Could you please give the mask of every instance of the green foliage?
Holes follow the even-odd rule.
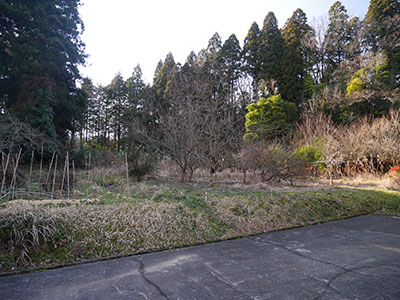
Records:
[[[152,172],[155,168],[157,164],[158,160],[157,154],[149,149],[142,145],[132,143],[129,145],[127,158],[129,167],[129,175],[136,177],[137,181],[141,181],[144,176]]]
[[[388,80],[390,89],[393,89],[399,86],[400,62],[400,50],[398,38],[398,33],[400,29],[400,2],[397,0],[371,0],[365,20],[366,36],[366,41],[371,48],[373,53],[383,50],[385,51],[389,61],[388,66],[389,76]]]
[[[260,30],[257,23],[255,21],[251,26],[245,39],[244,44],[243,51],[243,55],[245,62],[245,70],[255,79],[257,78],[260,71],[260,60],[259,62],[260,57],[259,53],[260,45]]]
[[[306,99],[310,99],[316,90],[316,86],[315,88],[313,77],[309,74],[308,73],[305,77],[304,82],[304,96]]]
[[[119,183],[119,178],[111,174],[103,174],[95,176],[94,177],[94,181],[95,181],[97,185],[104,187],[109,187]]]
[[[326,38],[325,36],[326,44],[327,64],[326,68],[325,79],[329,82],[331,79],[333,73],[339,66],[342,61],[349,57],[350,47],[351,43],[354,38],[354,32],[352,32],[352,28],[349,19],[346,8],[342,4],[341,2],[337,1],[329,8],[329,23]]]
[[[369,32],[369,41],[372,46],[376,47],[378,40],[384,37],[387,33],[384,23],[384,19],[390,18],[396,15],[400,14],[400,4],[398,0],[371,0],[366,17],[367,28]]]
[[[283,100],[280,94],[269,98],[262,98],[255,104],[250,104],[247,109],[246,120],[245,125],[246,129],[246,133],[244,137],[247,140],[270,139],[282,136],[288,134],[294,121],[297,119],[297,111],[296,107],[293,103]]]
[[[240,76],[241,70],[241,53],[242,51],[239,42],[233,33],[225,42],[222,47],[218,54],[219,58],[219,62],[221,63],[222,69],[227,78],[228,83],[232,85],[237,81]]]
[[[59,1],[53,0],[23,1],[0,1],[0,21],[1,25],[0,46],[0,97],[6,108],[21,120],[42,131],[50,137],[65,140],[67,131],[76,131],[77,125],[82,120],[82,114],[85,110],[85,96],[75,84],[80,77],[78,67],[85,62],[84,47],[80,37],[83,30],[83,24],[78,11],[80,0]]]
[[[153,84],[153,88],[156,93],[157,97],[164,97],[167,92],[168,88],[168,84],[171,79],[170,78],[171,75],[176,65],[172,53],[168,53],[159,71],[157,69]]]
[[[145,85],[144,81],[142,78],[142,71],[140,65],[137,65],[134,69],[131,77],[130,77],[126,80],[126,84],[128,97],[128,101],[130,106],[136,106],[141,104],[140,102],[142,99],[144,95]]]
[[[285,45],[282,63],[281,94],[283,98],[295,103],[299,105],[302,101],[306,99],[305,88],[304,83],[313,60],[312,53],[315,46],[315,41],[314,32],[311,27],[307,24],[307,18],[305,14],[301,9],[297,9],[292,16],[287,22],[282,32],[282,35],[285,41]]]
[[[389,76],[389,72],[387,71],[388,65],[388,60],[386,54],[383,52],[379,52],[374,56],[372,57],[367,67],[361,69],[354,73],[350,82],[349,82],[346,90],[348,95],[352,94],[353,92],[360,91],[366,89],[375,90],[381,88],[386,84]]]
[[[308,144],[301,146],[294,151],[294,157],[305,161],[311,163],[323,160],[323,154],[322,154],[320,145],[322,142],[321,140],[316,142],[317,145],[310,145]]]
[[[278,23],[275,16],[273,12],[269,12],[265,18],[263,27],[260,34],[260,40],[259,59],[261,66],[259,67],[260,71],[258,78],[267,81],[275,80],[274,81],[280,82],[281,78],[281,69],[282,57],[284,49],[284,40],[282,36],[281,32],[278,27]],[[276,91],[270,89],[269,93],[273,95]]]
[[[354,92],[363,90],[365,88],[365,84],[364,80],[368,79],[366,77],[367,70],[364,68],[363,68],[359,70],[353,75],[351,80],[348,85],[346,90],[348,95]]]

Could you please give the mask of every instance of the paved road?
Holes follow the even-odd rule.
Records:
[[[42,299],[91,299],[95,300],[134,299],[176,299],[187,300],[194,299],[258,299],[400,299],[400,217],[375,215],[371,215],[307,227],[258,235],[239,239],[183,249],[142,255],[102,262],[81,265],[32,274],[0,278],[0,299],[25,299],[29,300]]]

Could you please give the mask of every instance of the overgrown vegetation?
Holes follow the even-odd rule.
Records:
[[[192,245],[296,226],[309,224],[369,213],[400,213],[400,193],[375,189],[323,188],[313,189],[295,188],[287,190],[267,191],[269,190],[195,187],[189,185],[136,183],[127,191],[121,193],[108,188],[98,188],[87,200],[41,200],[31,201],[19,200],[3,203],[0,207],[0,271],[5,272],[70,263],[105,257],[134,254],[152,250],[166,249]]]
[[[61,5],[42,0],[38,5],[26,5],[20,1],[3,3],[0,17],[3,23],[0,53],[4,66],[0,71],[0,151],[15,158],[22,148],[21,163],[29,161],[32,149],[36,151],[34,158],[37,163],[41,145],[44,145],[44,160],[48,162],[55,150],[63,161],[68,150],[77,167],[83,167],[90,151],[94,157],[101,151],[127,154],[131,174],[139,180],[156,168],[158,163],[166,158],[174,162],[181,172],[181,182],[191,178],[198,167],[208,169],[211,186],[217,173],[236,166],[235,158],[250,148],[261,160],[267,150],[258,145],[275,144],[291,158],[283,158],[275,165],[300,173],[300,168],[295,170],[290,165],[305,166],[298,163],[298,154],[305,147],[319,147],[319,161],[325,161],[325,169],[331,176],[346,163],[353,171],[364,172],[367,159],[371,168],[387,171],[398,163],[397,149],[399,98],[400,71],[399,48],[400,6],[398,0],[371,0],[365,19],[351,17],[342,3],[335,1],[330,8],[326,19],[310,25],[304,12],[298,8],[280,29],[273,11],[267,14],[262,27],[256,23],[252,24],[242,46],[234,33],[224,42],[217,32],[211,38],[207,46],[198,53],[191,52],[183,64],[175,62],[172,52],[158,64],[152,84],[144,83],[140,66],[135,67],[130,77],[125,79],[118,73],[107,86],[96,86],[87,78],[81,79],[77,67],[85,61],[84,46],[80,39],[83,28],[79,13],[80,0],[72,0]],[[47,30],[50,19],[40,12],[50,10],[58,21],[69,26]],[[307,133],[300,130],[322,121],[329,133]],[[49,45],[63,45],[65,51],[56,51],[57,47],[43,48],[36,38],[40,34]],[[368,139],[361,140],[361,131],[370,133]],[[243,166],[243,160],[239,164],[242,170],[255,168],[251,165]],[[288,176],[263,176],[272,180]],[[346,141],[339,137],[354,135]]]
[[[79,15],[80,0],[27,2],[17,1],[0,1],[0,185],[0,270],[6,271],[23,269],[195,244],[368,213],[399,213],[399,193],[395,191],[335,188],[298,189],[272,191],[277,183],[295,185],[296,181],[328,178],[331,184],[366,175],[379,179],[387,189],[399,189],[400,141],[400,5],[398,0],[371,0],[365,19],[349,16],[345,7],[338,0],[329,8],[328,19],[310,25],[304,12],[298,8],[281,29],[273,12],[268,12],[261,29],[256,22],[252,24],[242,46],[233,33],[224,43],[216,32],[200,53],[191,52],[184,64],[176,63],[171,52],[158,65],[151,85],[143,81],[139,65],[126,80],[118,73],[107,86],[95,86],[89,78],[81,78],[77,67],[85,62],[84,46],[81,40],[83,25]],[[158,182],[172,177],[174,184],[165,185]],[[177,178],[192,185],[177,185]],[[152,177],[159,181],[154,185],[148,182]],[[220,188],[229,181],[229,189]]]

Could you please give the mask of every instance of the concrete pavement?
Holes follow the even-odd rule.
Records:
[[[275,232],[228,241],[176,250],[147,254],[101,262],[86,264],[30,274],[0,278],[0,300],[70,299],[139,299],[179,299],[183,300],[218,299],[342,299],[400,299],[400,217],[376,215],[370,215],[313,226]]]

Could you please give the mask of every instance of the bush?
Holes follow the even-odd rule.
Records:
[[[246,115],[246,123],[245,121],[246,133],[244,138],[248,141],[271,139],[284,136],[288,134],[293,124],[297,118],[297,110],[295,104],[284,100],[279,94],[266,99],[262,98],[255,104],[250,104],[247,108],[249,112]]]
[[[304,145],[314,145],[319,151],[313,153],[313,151],[304,149],[302,155],[308,155],[331,162],[340,167],[346,169],[346,173],[365,172],[370,172],[374,173],[378,171],[385,172],[393,165],[400,163],[400,110],[393,110],[388,114],[380,118],[373,119],[365,118],[355,123],[345,126],[337,126],[332,123],[329,116],[323,116],[322,114],[306,116],[295,134],[297,144]]]
[[[154,170],[156,166],[158,161],[158,155],[154,152],[148,152],[145,148],[138,145],[132,145],[128,149],[128,153],[127,157],[129,170],[129,175],[136,177],[137,181],[141,181],[144,176],[150,173]]]
[[[323,160],[323,156],[321,151],[320,146],[324,144],[322,140],[317,140],[315,144],[313,145],[306,144],[306,145],[300,147],[294,151],[294,156],[299,159],[306,161],[304,162],[313,163]]]
[[[263,142],[246,144],[238,155],[236,155],[236,165],[243,173],[245,182],[246,173],[251,170],[259,173],[262,182],[281,180],[289,181],[292,185],[295,178],[305,174],[305,169],[318,155],[318,148],[311,146],[307,146],[294,150],[290,144],[278,141],[271,141],[267,142]]]

